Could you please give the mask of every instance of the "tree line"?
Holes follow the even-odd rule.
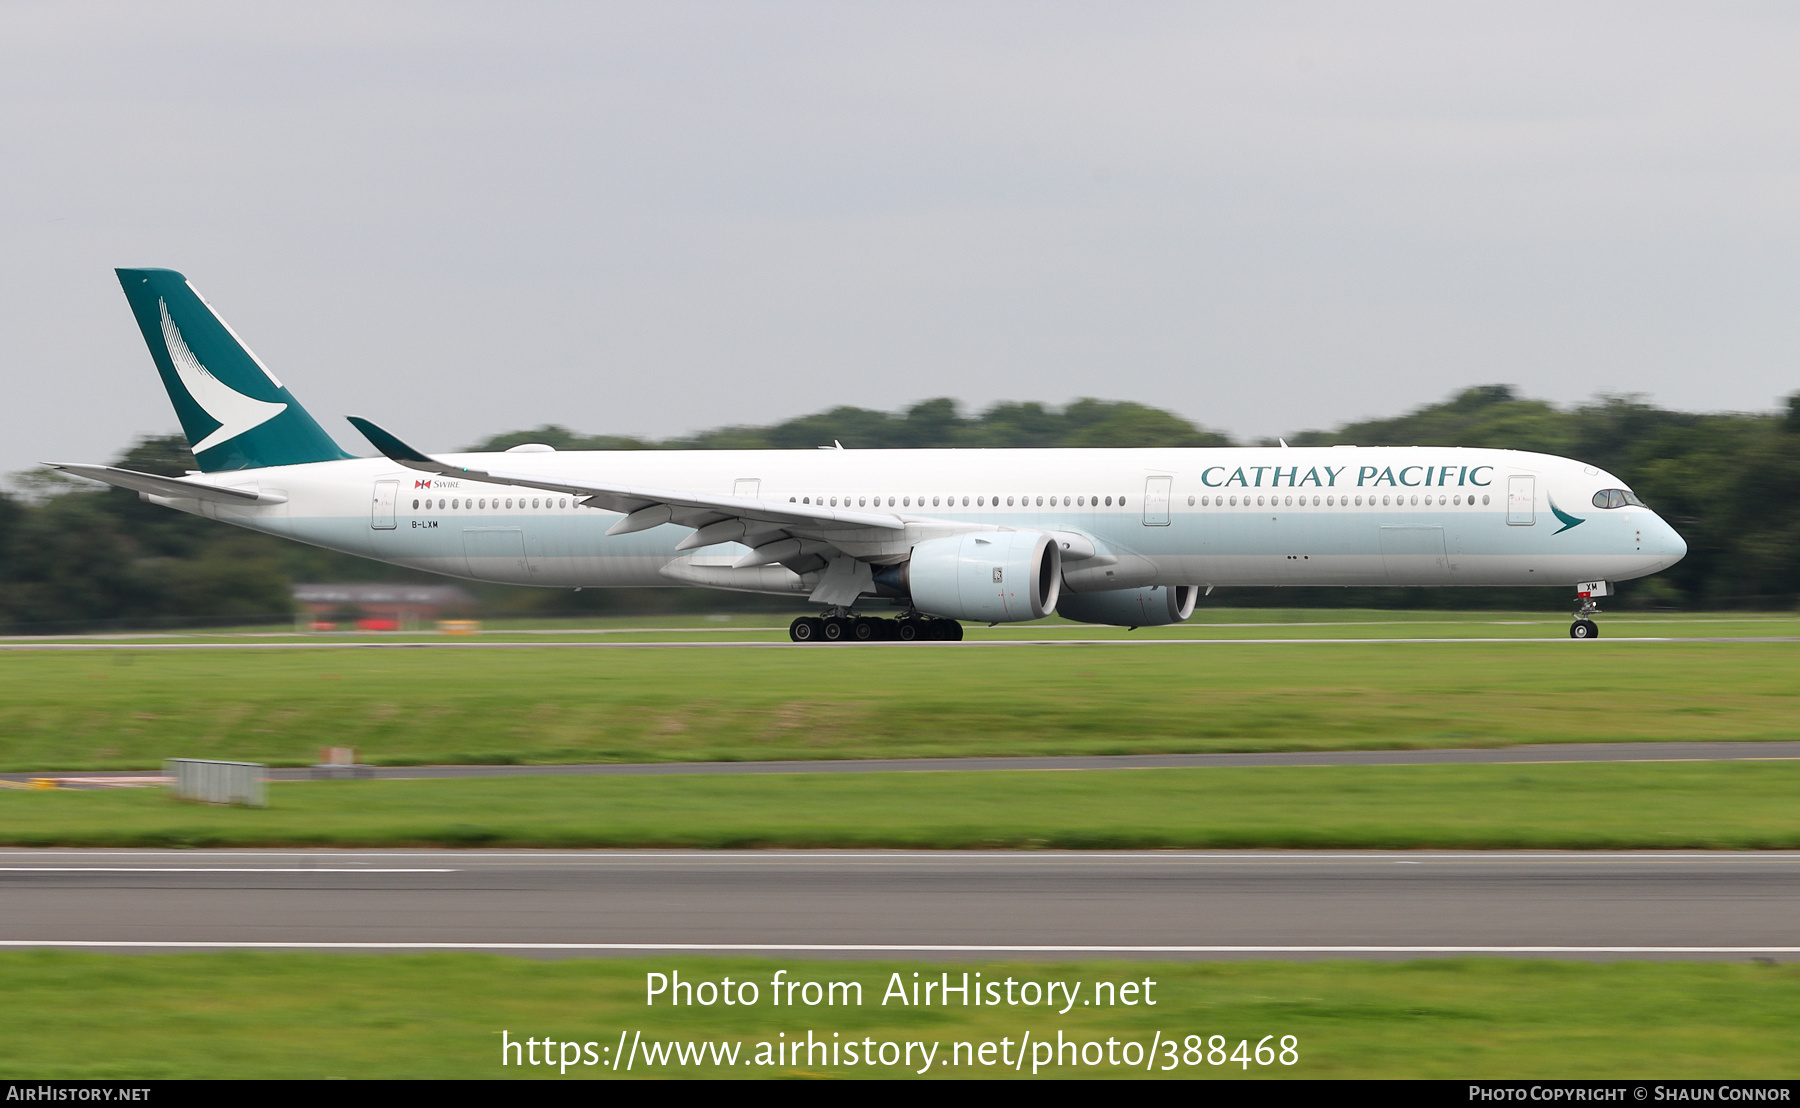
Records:
[[[1619,603],[1641,607],[1732,608],[1790,606],[1800,592],[1800,392],[1780,412],[1689,414],[1656,407],[1633,397],[1608,397],[1567,408],[1519,396],[1508,386],[1480,386],[1400,416],[1287,436],[1292,446],[1332,444],[1462,446],[1535,450],[1584,460],[1619,475],[1683,534],[1691,551],[1683,562],[1656,577],[1625,584]],[[46,473],[20,475],[21,491],[0,494],[0,624],[16,630],[248,620],[289,614],[291,582],[442,581],[432,576],[256,534],[144,503],[132,493]],[[1172,447],[1236,445],[1229,436],[1143,404],[1082,399],[1066,406],[1006,402],[969,416],[952,400],[938,397],[894,413],[845,406],[764,427],[734,426],[667,440],[585,435],[555,425],[497,435],[469,448],[490,451],[535,441],[562,449],[805,449],[839,442],[847,448],[999,447]],[[1215,594],[1215,603],[1308,606],[1557,607],[1565,590],[1358,589],[1234,589]],[[620,590],[588,590],[580,594],[499,586],[472,586],[489,612],[527,614],[653,606],[699,608],[763,602],[678,589],[623,596]],[[184,437],[143,437],[112,464],[173,477],[196,467]]]

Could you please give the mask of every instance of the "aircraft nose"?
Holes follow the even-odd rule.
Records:
[[[1664,567],[1672,565],[1684,558],[1689,550],[1685,540],[1660,516],[1656,516],[1654,525],[1658,533],[1658,541],[1654,543],[1666,559]]]

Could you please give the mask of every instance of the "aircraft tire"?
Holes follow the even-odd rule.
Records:
[[[920,629],[917,621],[909,620],[900,620],[896,629],[895,636],[898,640],[910,642],[918,638]]]
[[[1576,639],[1593,639],[1599,637],[1599,628],[1593,620],[1580,619],[1573,622],[1570,629],[1570,637]]]
[[[872,641],[881,637],[879,624],[875,620],[865,618],[854,621],[851,631],[851,637],[857,641],[862,642]]]
[[[846,630],[848,621],[834,618],[822,620],[822,637],[825,642],[835,643],[841,641],[847,637]]]
[[[793,642],[800,643],[810,643],[819,641],[822,631],[822,620],[810,617],[801,617],[794,620],[790,626],[790,637]]]

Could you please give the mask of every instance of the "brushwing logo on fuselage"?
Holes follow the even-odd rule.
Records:
[[[1558,508],[1553,499],[1549,499],[1550,510],[1562,525],[1559,529],[1551,534],[1559,534],[1585,522],[1585,518],[1572,516]]]
[[[197,454],[230,440],[264,423],[285,411],[288,404],[261,401],[238,392],[217,379],[191,351],[171,317],[165,302],[159,297],[162,333],[171,362],[184,387],[197,405],[219,424],[218,428],[193,445],[193,451]]]

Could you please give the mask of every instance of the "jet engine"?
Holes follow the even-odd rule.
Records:
[[[880,571],[874,579],[881,592],[909,596],[917,611],[953,619],[986,622],[1015,622],[1043,618],[1056,609],[1061,585],[1061,555],[1056,542],[1046,533],[1025,531],[972,532],[923,542],[913,548],[909,562]]]
[[[1193,614],[1199,591],[1196,586],[1148,586],[1140,588],[1092,593],[1064,593],[1057,605],[1058,614],[1069,620],[1084,623],[1131,627],[1168,625],[1183,622]]]

